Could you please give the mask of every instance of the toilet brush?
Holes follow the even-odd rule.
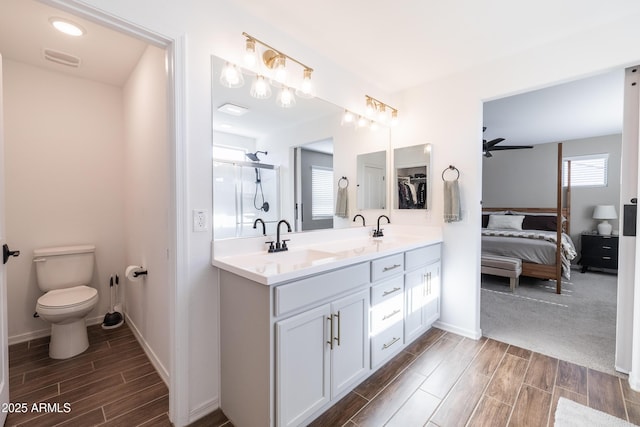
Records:
[[[120,312],[115,311],[114,307],[113,296],[113,287],[114,283],[113,276],[110,276],[110,310],[105,316],[102,325],[102,329],[113,329],[121,326],[124,321],[123,317]]]

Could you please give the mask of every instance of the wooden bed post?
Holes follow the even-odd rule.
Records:
[[[557,294],[561,294],[562,264],[561,252],[562,238],[562,170],[563,156],[562,152],[563,144],[558,142],[557,153],[557,231],[556,254],[556,291]]]

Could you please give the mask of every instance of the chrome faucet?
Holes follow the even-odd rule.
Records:
[[[257,228],[257,224],[259,221],[262,225],[262,230],[263,236],[266,236],[266,227],[265,223],[261,218],[257,218],[254,222],[253,225],[253,229],[255,229]]]
[[[356,222],[356,218],[360,217],[361,219],[362,217],[362,223],[363,227],[366,226],[365,222],[365,218],[360,214],[356,214],[353,219],[353,222]]]
[[[381,218],[385,218],[387,221],[387,223],[391,223],[390,222],[389,218],[385,215],[380,215],[377,220],[377,228],[373,233],[373,237],[383,237],[383,231],[380,227],[380,222]]]
[[[277,227],[277,240],[274,248],[273,241],[265,242],[270,244],[268,251],[269,253],[276,252],[287,251],[288,249],[286,242],[291,239],[286,239],[280,240],[280,225],[284,223],[287,227],[287,231],[290,232],[292,231],[290,225],[287,221],[283,219],[278,222]]]

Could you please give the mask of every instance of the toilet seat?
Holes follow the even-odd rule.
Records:
[[[84,285],[63,289],[58,289],[49,291],[37,299],[37,309],[53,310],[60,309],[58,310],[80,309],[93,304],[98,297],[97,289]]]

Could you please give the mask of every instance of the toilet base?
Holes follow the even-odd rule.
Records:
[[[64,359],[72,357],[85,351],[89,346],[86,323],[84,317],[76,321],[64,324],[52,324],[51,335],[49,347],[49,356],[53,359]]]

